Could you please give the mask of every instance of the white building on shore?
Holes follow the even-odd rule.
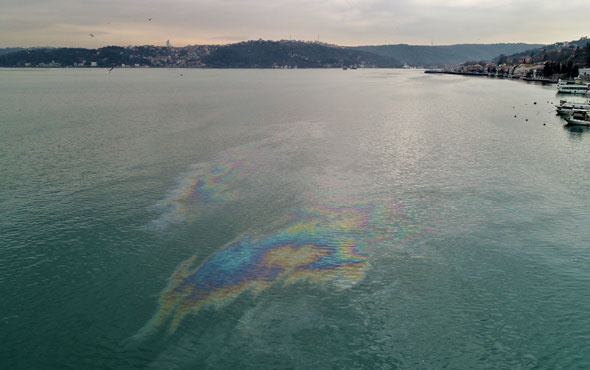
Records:
[[[590,68],[580,68],[578,77],[583,80],[590,80]]]

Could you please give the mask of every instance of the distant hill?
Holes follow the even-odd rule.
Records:
[[[126,47],[110,46],[97,49],[69,48],[37,49],[16,50],[12,52],[0,55],[0,67],[86,67],[90,66],[101,67],[125,66],[146,67],[189,67],[212,68],[271,68],[275,67],[322,68],[338,68],[344,66],[389,67],[402,67],[401,63],[393,58],[374,54],[370,52],[314,42],[288,41],[266,41],[258,40],[226,45],[201,45],[181,47],[138,46]]]
[[[13,53],[20,51],[32,50],[41,49],[53,49],[53,47],[9,47],[5,48],[0,48],[0,55],[8,54]]]
[[[509,55],[544,46],[540,44],[512,43],[500,43],[498,44],[463,44],[440,46],[423,46],[402,44],[392,45],[366,46],[361,46],[354,48],[356,49],[373,53],[379,55],[394,58],[402,63],[414,66],[423,66],[427,67],[442,66],[449,64],[458,64],[466,61],[481,60],[490,60],[502,54]]]
[[[503,63],[514,64],[521,63],[524,61],[529,63],[550,62],[565,64],[570,63],[583,67],[590,66],[590,42],[586,37],[573,41],[560,42],[516,53],[496,56],[494,61]]]
[[[490,60],[501,55],[515,55],[544,46],[536,44],[469,44],[442,46],[387,45],[375,46],[345,47],[315,42],[289,41],[268,41],[258,40],[225,45],[198,45],[181,47],[137,46],[124,47],[112,46],[95,49],[71,48],[20,48],[0,49],[0,67],[81,67],[86,66],[109,67],[113,66],[168,67],[233,68],[262,68],[285,67],[312,68],[334,68],[344,66],[356,66],[391,68],[400,67],[404,64],[428,67],[459,63],[476,60]]]
[[[70,48],[47,48],[25,49],[3,54],[0,55],[0,67],[23,67],[34,66],[44,67],[48,66],[55,67],[88,66],[93,62],[98,66],[106,67],[124,64],[132,65],[132,63],[139,63],[143,65],[148,65],[149,61],[141,56],[134,54],[132,49],[112,46],[98,49]]]
[[[362,65],[369,67],[401,67],[402,63],[391,57],[379,55],[358,49],[354,49],[312,42],[288,41],[264,41],[260,40],[243,42],[219,47],[209,55],[203,58],[203,62],[207,67],[224,68],[268,68],[285,66],[289,67],[312,68],[339,67],[343,66]]]

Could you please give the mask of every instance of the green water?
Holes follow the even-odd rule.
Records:
[[[101,70],[0,70],[0,368],[19,369],[587,369],[590,362],[590,131],[565,127],[554,113],[555,88],[504,80],[427,75],[419,71],[385,70],[115,70],[108,75]]]

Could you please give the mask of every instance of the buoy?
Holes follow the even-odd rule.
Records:
[[[528,121],[528,119],[525,119],[525,121]]]
[[[538,102],[534,102],[535,106],[537,103]]]

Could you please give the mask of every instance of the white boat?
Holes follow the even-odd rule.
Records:
[[[565,82],[560,80],[557,86],[558,93],[579,94],[590,95],[590,83],[583,83],[585,84],[578,83],[571,83]]]
[[[570,115],[566,117],[566,121],[571,125],[577,125],[590,126],[590,110],[574,109]]]
[[[573,102],[565,100],[560,100],[559,105],[556,106],[556,110],[558,115],[567,115],[571,113],[575,109],[590,110],[590,99],[585,102]]]

